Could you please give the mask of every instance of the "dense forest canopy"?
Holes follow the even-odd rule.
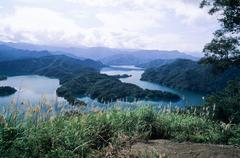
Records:
[[[222,73],[215,73],[214,71],[214,67],[211,65],[204,65],[200,64],[197,62],[189,60],[183,59],[178,59],[176,61],[166,65],[161,66],[156,68],[152,68],[146,69],[142,76],[142,80],[153,82],[160,84],[162,84],[179,89],[185,89],[193,91],[209,93],[215,92],[222,89],[226,86],[228,81],[234,79],[238,76],[240,76],[240,69],[236,67],[232,67],[227,69],[227,70]]]
[[[40,75],[56,78],[60,79],[60,83],[62,83],[67,80],[71,78],[76,74],[85,71],[98,71],[104,66],[101,62],[97,62],[92,60],[82,60],[76,59],[63,55],[51,55],[53,56],[48,56],[37,58],[25,59],[10,61],[6,61],[0,62],[0,70],[1,74],[8,75],[27,75],[31,74]]]
[[[114,77],[111,77],[103,74],[95,73],[90,72],[92,73],[86,72],[88,73],[82,73],[78,75],[74,78],[63,84],[57,91],[58,95],[64,97],[68,99],[72,96],[78,97],[83,96],[89,96],[93,99],[97,99],[100,102],[108,102],[115,101],[118,99],[125,99],[126,101],[143,100],[141,99],[148,100],[155,100],[157,101],[162,100],[171,101],[175,101],[181,99],[177,95],[165,92],[158,91],[144,90],[136,85],[127,83],[123,83],[119,80]]]

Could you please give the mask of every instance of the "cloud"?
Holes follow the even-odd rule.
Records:
[[[20,3],[8,4],[12,7],[5,12],[0,12],[0,40],[19,42],[28,42],[38,44],[77,46],[83,45],[90,46],[101,46],[123,48],[165,49],[176,49],[184,51],[200,51],[205,43],[209,41],[212,37],[211,33],[217,28],[216,21],[211,18],[205,11],[198,8],[199,0],[173,0],[169,1],[163,0],[91,0],[64,0],[58,1],[54,0],[50,2],[57,5],[51,5],[48,0],[37,1],[17,0]]]
[[[191,21],[203,16],[207,14],[204,10],[200,9],[199,8],[200,0],[172,0],[168,1],[164,0],[131,0],[131,2],[128,0],[90,0],[92,1],[86,0],[65,0],[65,1],[73,3],[80,5],[82,5],[94,7],[98,7],[109,8],[109,7],[116,8],[119,10],[127,9],[131,10],[133,9],[138,10],[142,10],[142,11],[147,9],[150,10],[155,10],[161,12],[161,10],[165,10],[167,9],[172,11],[176,13],[176,15],[183,16],[188,20],[186,21]]]
[[[78,29],[78,27],[75,23],[75,22],[69,19],[65,18],[63,18],[61,14],[44,8],[38,8],[20,7],[16,7],[14,13],[6,17],[2,17],[1,24],[1,26],[8,25],[10,24],[12,29],[16,30],[17,31],[22,31],[22,30],[26,31],[30,30],[31,31],[41,31],[56,32],[68,29],[71,33],[72,32]]]

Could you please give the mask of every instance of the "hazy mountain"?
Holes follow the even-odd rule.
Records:
[[[140,50],[136,51],[133,51],[129,52],[126,54],[119,54],[113,55],[99,60],[108,65],[135,65],[137,66],[142,64],[146,64],[148,63],[151,65],[157,64],[159,64],[165,60],[173,60],[179,58],[185,59],[198,60],[198,58],[182,53],[178,51],[167,51],[149,50]],[[151,61],[155,61],[153,63],[149,63],[150,62],[153,62]],[[160,59],[161,60],[157,61],[156,60]]]
[[[55,52],[55,54],[60,54],[73,55],[76,57],[88,58],[95,59],[95,60],[98,59],[108,56],[110,56],[115,54],[120,51],[109,48],[99,47],[78,47],[80,48],[74,47],[61,47],[41,45],[37,45],[25,43],[20,43],[4,42],[0,42],[0,44],[3,44],[12,47],[20,49],[31,50],[39,51],[48,50],[48,51]]]
[[[136,65],[149,62],[153,60],[160,59],[171,59],[182,58],[187,59],[196,60],[199,58],[177,51],[178,50],[171,51],[151,50],[147,50],[125,49],[117,49],[102,47],[78,47],[80,48],[72,47],[60,47],[52,46],[36,45],[24,43],[4,43],[4,44],[15,48],[39,51],[47,50],[56,54],[65,54],[69,56],[75,57],[88,58],[101,61],[105,64],[114,65]]]
[[[169,64],[175,61],[177,59],[155,59],[157,60],[153,60],[149,62],[137,65],[136,64],[137,67],[146,68],[154,68],[159,67],[164,65]]]
[[[0,45],[0,61],[11,60],[23,59],[28,58],[37,58],[45,56],[47,56],[51,55],[51,53],[47,51],[38,51],[40,52],[35,51],[23,50],[18,49],[3,45]]]
[[[143,61],[143,59],[139,58],[134,55],[130,54],[115,54],[117,55],[113,55],[105,58],[100,59],[100,62],[101,60],[104,64],[111,65],[137,65],[142,63]]]

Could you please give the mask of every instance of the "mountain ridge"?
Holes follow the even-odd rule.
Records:
[[[99,60],[105,64],[112,65],[135,65],[144,63],[149,62],[156,59],[169,59],[184,58],[193,60],[197,60],[200,58],[175,50],[169,50],[171,51],[164,50],[160,50],[128,49],[109,48],[105,47],[64,47],[50,46],[38,45],[23,43],[22,43],[0,42],[0,44],[4,44],[8,46],[16,48],[21,49],[36,51],[41,51],[45,50],[59,54],[65,54],[69,56],[71,56],[83,58],[89,58],[95,60]],[[128,62],[127,62],[123,60],[129,59],[127,58],[133,59]],[[118,58],[118,60],[115,59]]]

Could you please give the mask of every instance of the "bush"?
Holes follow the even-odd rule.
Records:
[[[206,106],[210,107],[214,107],[214,113],[213,118],[227,123],[231,122],[232,123],[240,123],[240,79],[236,79],[238,80],[230,81],[227,87],[222,91],[214,94],[207,98]]]

